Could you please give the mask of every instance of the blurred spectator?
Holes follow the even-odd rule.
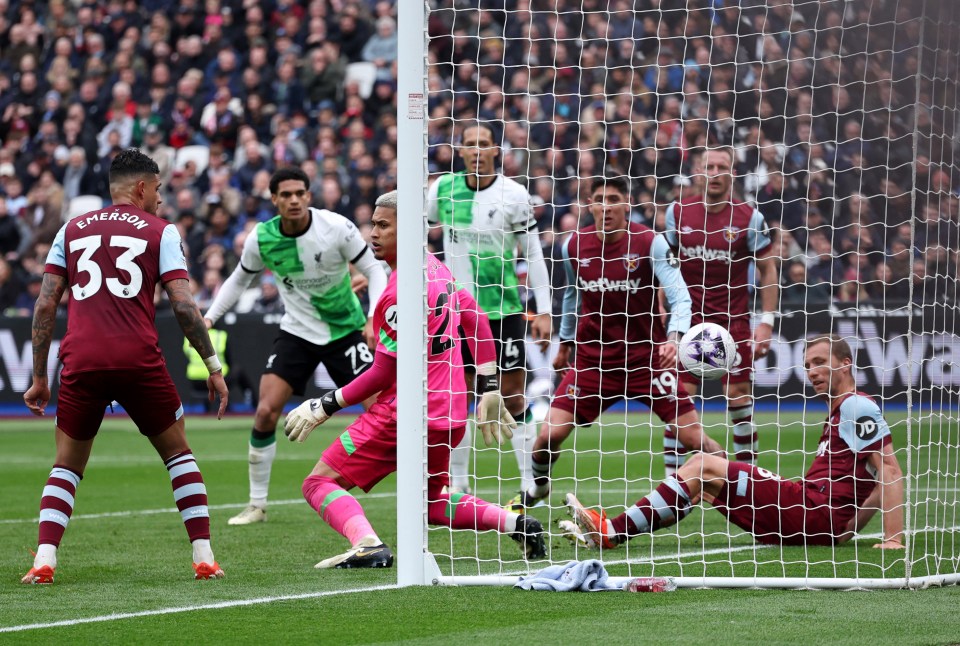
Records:
[[[264,170],[260,170],[254,176],[253,181],[253,185],[250,191],[251,195],[257,198],[262,205],[271,205],[267,207],[273,211],[271,195],[269,188],[269,183],[271,175],[270,171]]]
[[[807,277],[807,269],[803,262],[795,261],[785,265],[783,285],[781,289],[781,301],[785,305],[810,311],[809,305],[825,305],[831,301],[831,291],[829,285],[822,283],[809,284]]]
[[[307,64],[302,67],[301,74],[301,82],[305,93],[309,108],[314,111],[319,111],[320,105],[326,101],[334,102],[339,98],[345,71],[345,67],[338,61],[331,61],[327,48],[319,46],[310,50],[308,54],[309,59]]]
[[[780,260],[781,266],[785,267],[792,262],[804,260],[804,254],[802,249],[791,231],[783,228],[778,228],[774,237],[773,242],[774,247],[772,253]]]
[[[230,172],[224,168],[208,176],[209,178],[209,186],[204,199],[208,207],[208,212],[212,209],[213,205],[221,205],[231,217],[240,213],[243,199],[242,193],[228,184],[230,180]]]
[[[5,200],[0,200],[0,257],[16,260],[20,250],[21,243],[25,238],[29,241],[29,231],[25,232],[21,231],[20,223],[16,217],[10,215],[7,205]]]
[[[265,221],[273,217],[275,214],[272,204],[268,199],[264,199],[254,195],[248,195],[243,198],[242,208],[239,213],[241,221]]]
[[[860,304],[861,302],[869,300],[869,295],[864,284],[856,281],[846,281],[841,283],[837,289],[834,300],[838,303],[843,304]]]
[[[314,196],[314,204],[319,208],[328,210],[342,215],[352,220],[354,219],[353,210],[353,206],[349,197],[343,193],[340,183],[337,178],[328,176],[321,179],[321,190],[320,194]]]
[[[159,125],[151,122],[144,130],[144,141],[141,149],[158,164],[160,171],[160,176],[162,184],[167,184],[169,181],[174,168],[175,152],[173,148],[164,144],[164,134]]]
[[[874,3],[868,11],[856,3],[657,1],[539,5],[525,1],[512,5],[434,4],[429,15],[427,162],[430,174],[463,169],[453,152],[455,125],[475,116],[500,122],[503,172],[528,185],[545,244],[551,246],[581,214],[581,176],[624,173],[633,179],[635,218],[656,224],[666,201],[702,190],[694,171],[698,147],[733,143],[744,197],[783,231],[780,252],[784,263],[808,254],[810,293],[837,288],[850,299],[843,277],[860,277],[870,293],[900,294],[899,285],[939,286],[957,271],[957,256],[935,250],[957,248],[960,208],[954,162],[956,94],[939,86],[955,82],[942,57],[921,57],[914,44],[918,33],[899,3]],[[234,0],[35,2],[0,2],[4,36],[0,37],[0,194],[0,250],[20,256],[19,275],[38,264],[56,217],[79,195],[109,196],[107,177],[111,156],[127,145],[140,145],[159,163],[165,199],[162,212],[182,226],[193,263],[209,244],[222,245],[227,266],[244,227],[274,216],[268,183],[274,168],[295,163],[308,170],[315,201],[364,223],[375,196],[397,185],[396,5],[390,2],[241,2]],[[356,83],[343,84],[348,63],[374,62],[377,82],[366,99]],[[210,146],[210,167],[174,170],[176,149],[193,145]],[[925,260],[921,279],[910,257]],[[930,21],[938,9],[927,3]]]
[[[262,155],[261,144],[255,140],[249,142],[244,146],[245,160],[242,166],[237,169],[236,174],[240,189],[245,192],[251,192],[253,188],[255,174],[263,171],[272,172],[273,167],[269,159]]]
[[[112,110],[110,119],[97,135],[98,149],[98,155],[103,158],[115,147],[125,148],[130,147],[132,141],[134,120],[132,116],[121,110]]]
[[[41,274],[28,274],[24,282],[25,286],[12,306],[12,314],[19,316],[32,316],[37,300],[40,295],[42,282],[43,278]]]
[[[15,306],[22,291],[22,286],[10,264],[5,258],[0,258],[0,312],[7,316],[7,310]]]
[[[296,66],[296,59],[290,55],[280,61],[274,81],[271,86],[271,97],[279,113],[285,116],[290,116],[296,112],[304,109],[305,103],[305,90],[297,77]]]
[[[844,267],[841,261],[835,254],[831,243],[823,229],[819,228],[810,232],[808,237],[807,260],[807,277],[810,284],[816,284],[823,283],[830,286],[835,286],[841,282],[844,272]]]
[[[362,60],[376,64],[377,69],[376,76],[378,80],[388,81],[392,80],[391,65],[397,58],[397,43],[396,24],[392,17],[385,16],[378,19],[375,25],[376,31],[367,41],[362,51]]]
[[[288,120],[278,117],[276,123],[276,133],[270,145],[272,159],[274,166],[278,168],[289,165],[298,165],[307,159],[308,152],[306,146],[298,137],[296,132],[292,129]]]
[[[928,274],[928,269],[926,261],[922,258],[918,258],[913,261],[912,266],[911,280],[912,286],[912,302],[919,305],[924,304],[929,304],[937,302],[943,292],[937,292],[936,277]]]
[[[766,180],[763,186],[756,195],[755,200],[756,205],[769,223],[778,225],[784,229],[793,231],[803,225],[804,205],[795,191],[786,185],[784,175],[778,170],[771,170],[766,176]]]
[[[188,98],[178,94],[174,102],[170,118],[172,125],[167,142],[173,148],[178,149],[190,144],[193,140],[196,131],[194,126],[195,114],[195,109]]]
[[[253,312],[265,314],[276,313],[283,313],[284,309],[279,290],[276,285],[276,281],[272,274],[266,273],[262,276],[260,283],[260,295],[254,303],[252,310]]]
[[[195,295],[195,299],[202,311],[208,308],[210,304],[216,296],[223,284],[224,280],[223,276],[219,270],[210,268],[203,271],[202,281],[199,290]]]
[[[360,14],[359,4],[345,4],[338,15],[334,27],[330,30],[329,39],[339,44],[341,52],[349,62],[357,62],[362,60],[362,52],[371,34],[370,24]]]
[[[895,238],[890,242],[887,263],[890,267],[896,280],[910,277],[911,253],[910,248],[906,241],[899,238]]]
[[[246,125],[252,128],[258,139],[269,139],[271,128],[271,119],[276,110],[274,104],[266,104],[259,93],[250,92],[247,97],[244,107],[244,121]]]
[[[205,263],[208,268],[212,266],[220,270],[227,265],[225,256],[227,248],[232,250],[232,235],[231,230],[232,220],[230,215],[220,203],[211,203],[209,207],[209,211],[206,221],[206,230],[203,238],[205,255],[201,255],[201,261]],[[211,255],[220,255],[223,262],[217,261],[215,265],[210,260]]]
[[[31,237],[34,242],[52,243],[62,224],[61,214],[65,206],[63,188],[56,180],[51,170],[44,170],[37,181],[27,194],[23,217],[28,224],[31,233]]]
[[[892,268],[887,262],[876,264],[874,278],[866,283],[867,292],[871,299],[882,302],[906,302],[909,297],[909,285],[906,277],[897,278]]]
[[[225,150],[232,151],[236,146],[239,126],[241,122],[242,110],[239,100],[234,99],[228,87],[219,87],[214,95],[213,100],[204,107],[199,120],[201,131],[208,143],[220,144]]]
[[[12,164],[6,162],[0,165],[0,187],[5,195],[6,206],[9,213],[15,216],[22,216],[22,212],[26,209],[28,201],[23,192],[23,181],[15,174],[15,170]]]
[[[379,195],[376,186],[376,178],[374,173],[369,171],[360,171],[356,176],[350,193],[348,197],[350,203],[356,206],[363,204],[373,205]]]

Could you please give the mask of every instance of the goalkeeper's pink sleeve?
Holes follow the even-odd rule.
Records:
[[[340,394],[345,406],[357,404],[392,385],[396,382],[397,367],[396,356],[384,352],[376,351],[374,361],[371,367],[340,390]]]
[[[496,354],[492,334],[492,330],[487,316],[470,293],[462,288],[458,293],[460,304],[461,323],[467,343],[477,366],[496,361]]]

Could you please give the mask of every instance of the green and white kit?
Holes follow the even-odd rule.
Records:
[[[446,173],[431,185],[428,197],[428,220],[430,225],[443,225],[444,261],[461,284],[468,289],[492,321],[523,311],[518,286],[516,263],[518,252],[527,259],[530,288],[533,292],[537,313],[551,312],[549,281],[532,206],[526,189],[520,184],[499,174],[489,187],[476,192],[467,185],[466,173]]]
[[[326,210],[310,208],[311,224],[303,233],[293,236],[282,233],[280,216],[258,224],[246,239],[238,268],[226,282],[205,316],[215,321],[230,309],[258,272],[268,269],[274,274],[286,310],[279,325],[282,330],[317,345],[326,345],[364,327],[368,317],[351,287],[349,263],[353,263],[362,273],[367,274],[367,265],[377,265],[376,261],[355,225],[343,216]],[[369,287],[371,307],[375,304],[384,286],[371,281]]]

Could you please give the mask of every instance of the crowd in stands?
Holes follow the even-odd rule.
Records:
[[[429,18],[428,168],[431,176],[462,167],[455,153],[459,124],[477,118],[497,124],[504,173],[528,186],[550,258],[568,231],[587,222],[583,191],[593,176],[624,173],[632,178],[636,219],[656,226],[668,202],[696,190],[693,153],[707,144],[734,144],[742,193],[778,230],[785,300],[802,303],[906,298],[912,281],[914,301],[929,302],[958,274],[960,202],[953,155],[956,56],[920,56],[920,22],[910,0],[898,2],[618,0],[435,0]],[[315,206],[342,213],[366,232],[377,195],[397,187],[397,6],[390,0],[0,0],[0,312],[30,314],[50,242],[73,209],[110,200],[107,173],[112,156],[128,146],[140,147],[158,162],[164,189],[160,214],[180,227],[202,308],[238,262],[238,254],[252,225],[274,216],[267,180],[275,168],[296,163],[309,175]],[[276,287],[270,281],[244,305],[256,311],[277,311]]]
[[[677,0],[572,0],[500,2],[484,0],[480,9],[460,4],[430,14],[430,172],[447,171],[454,156],[455,124],[472,118],[503,123],[503,172],[528,184],[548,243],[555,247],[566,231],[584,222],[583,199],[593,177],[614,173],[631,177],[636,219],[659,228],[668,203],[699,191],[694,160],[705,145],[733,145],[742,198],[758,207],[779,236],[785,304],[822,307],[824,303],[895,302],[909,298],[924,304],[943,298],[960,262],[960,184],[954,161],[957,51],[928,49],[921,55],[922,6],[912,0],[851,2],[837,0],[708,2]],[[925,40],[957,27],[928,12]]]

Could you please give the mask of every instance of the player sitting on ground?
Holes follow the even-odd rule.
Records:
[[[397,194],[395,190],[378,198],[372,220],[371,244],[378,259],[386,261],[393,270],[386,289],[375,309],[374,326],[379,338],[372,368],[345,387],[303,403],[288,415],[284,429],[291,440],[303,441],[311,431],[337,411],[379,392],[378,400],[326,449],[310,476],[304,480],[303,493],[308,502],[332,528],[350,540],[351,550],[317,563],[317,568],[391,567],[394,556],[372,528],[357,500],[347,492],[355,486],[367,491],[396,470],[397,278],[396,266]],[[500,440],[501,427],[508,438],[514,423],[497,388],[495,355],[488,321],[468,292],[457,288],[452,274],[439,260],[429,255],[426,265],[429,307],[427,316],[428,338],[428,522],[457,529],[494,530],[506,533],[519,543],[526,558],[534,559],[546,556],[542,525],[533,517],[512,512],[465,493],[448,493],[450,451],[462,438],[467,419],[466,387],[457,326],[462,326],[467,339],[477,339],[474,350],[483,393],[478,405],[477,424],[489,445]]]
[[[73,511],[76,494],[107,406],[118,401],[143,435],[148,437],[168,470],[177,506],[192,544],[195,578],[219,578],[224,575],[211,550],[207,495],[202,475],[186,440],[183,407],[158,345],[154,299],[156,283],[162,284],[181,329],[203,359],[210,374],[207,383],[210,400],[220,394],[219,418],[223,415],[229,397],[219,362],[190,289],[188,272],[177,227],[156,215],[160,205],[158,164],[136,149],[121,151],[110,164],[109,181],[113,205],[73,218],[58,231],[47,258],[44,276],[33,319],[33,382],[23,397],[32,414],[42,416],[50,399],[47,365],[57,308],[66,289],[70,290],[66,333],[59,350],[63,365],[56,416],[56,457],[41,498],[38,547],[33,565],[21,583],[53,583],[58,548]]]
[[[689,328],[690,300],[677,264],[665,240],[646,226],[629,221],[629,190],[625,178],[599,178],[592,184],[590,211],[596,223],[573,233],[562,249],[569,283],[564,298],[560,335],[561,347],[554,364],[558,370],[566,370],[572,347],[576,346],[575,367],[566,371],[535,443],[533,458],[535,485],[524,492],[524,507],[532,506],[549,496],[551,467],[559,457],[558,449],[577,425],[591,424],[605,409],[624,398],[642,400],[663,422],[679,429],[681,442],[690,449],[723,454],[721,446],[703,432],[698,413],[676,377],[677,343],[681,334]],[[671,312],[667,331],[662,325],[656,297],[658,287],[664,290]]]
[[[676,254],[692,300],[692,326],[705,321],[719,324],[729,331],[737,345],[738,363],[724,379],[729,418],[733,429],[734,451],[737,460],[752,463],[756,461],[758,446],[756,427],[753,421],[753,359],[765,356],[769,349],[778,304],[779,278],[770,229],[761,213],[747,204],[733,201],[733,152],[730,147],[707,149],[699,158],[703,161],[695,166],[697,176],[703,178],[701,195],[670,204],[666,211],[664,236]],[[687,449],[677,441],[675,428],[668,425],[664,432],[664,459],[667,475],[672,475],[685,459]],[[749,267],[754,261],[759,279],[759,292],[763,313],[754,331],[750,329]],[[689,395],[697,394],[698,383],[695,376],[682,370],[680,376]]]
[[[749,532],[761,543],[792,545],[831,545],[849,540],[879,509],[882,513],[883,539],[873,547],[888,549],[903,549],[904,506],[903,475],[893,450],[890,430],[875,401],[856,390],[850,346],[838,335],[822,335],[807,340],[804,367],[816,394],[828,402],[829,412],[814,460],[802,480],[785,480],[765,469],[713,455],[694,455],[672,476],[616,518],[608,519],[604,512],[585,508],[573,494],[567,494],[566,502],[575,522],[561,521],[569,537],[593,547],[612,548],[635,536],[665,528],[684,518],[693,504],[704,498],[736,525]]]

